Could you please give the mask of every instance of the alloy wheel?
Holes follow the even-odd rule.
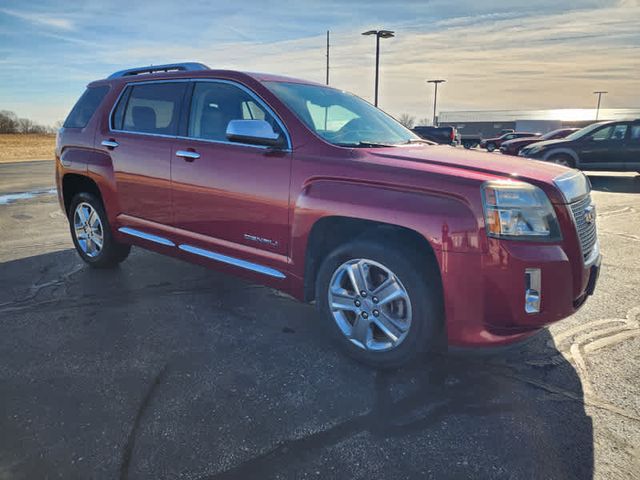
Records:
[[[104,232],[101,220],[97,212],[93,206],[85,202],[77,204],[74,214],[74,231],[77,242],[82,252],[90,258],[94,258],[99,255],[103,247],[104,239]]]
[[[328,294],[329,308],[335,322],[347,339],[357,346],[368,351],[386,351],[397,347],[406,337],[411,326],[412,314],[411,302],[408,292],[396,275],[386,266],[369,259],[352,259],[339,266],[335,271],[330,281]]]

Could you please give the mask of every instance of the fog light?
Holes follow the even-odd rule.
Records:
[[[541,273],[540,269],[528,268],[525,271],[525,311],[530,314],[540,312],[541,294]]]

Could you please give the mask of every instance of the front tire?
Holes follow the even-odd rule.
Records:
[[[346,353],[357,360],[378,368],[397,368],[415,361],[425,353],[441,346],[443,342],[443,328],[442,297],[437,267],[422,254],[397,241],[386,242],[358,239],[338,247],[326,257],[319,269],[316,285],[316,305],[329,332]]]
[[[89,193],[79,193],[72,199],[68,214],[71,235],[76,249],[82,260],[92,267],[97,268],[113,268],[126,259],[129,255],[131,246],[116,242],[112,235],[107,215],[99,198]]]
[[[557,155],[552,155],[549,159],[550,162],[567,167],[572,168],[574,168],[574,163],[573,159],[569,156],[564,154],[559,154]]]
[[[493,143],[488,143],[486,146],[486,148],[488,152],[492,152],[496,149],[496,145]]]

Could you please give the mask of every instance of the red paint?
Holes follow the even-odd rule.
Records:
[[[401,226],[415,231],[429,242],[439,263],[444,291],[447,328],[450,344],[462,346],[486,346],[513,342],[534,330],[572,314],[587,285],[590,271],[584,267],[574,226],[560,192],[553,186],[552,179],[567,170],[554,164],[474,152],[443,146],[416,145],[391,148],[353,149],[329,145],[314,134],[263,85],[262,81],[292,80],[271,76],[212,70],[199,72],[165,73],[98,81],[93,85],[110,84],[111,90],[85,129],[62,129],[57,149],[56,175],[61,193],[63,176],[69,173],[86,175],[98,184],[116,238],[281,289],[300,299],[304,297],[305,259],[310,232],[317,221],[328,216],[353,217]],[[291,152],[275,152],[243,146],[113,132],[109,128],[109,113],[125,84],[167,78],[176,79],[214,78],[235,81],[256,93],[276,112],[289,132],[293,148]],[[485,233],[480,190],[483,181],[513,177],[535,184],[545,191],[555,207],[564,240],[555,244],[488,239]],[[287,277],[279,279],[194,256],[172,247],[161,246],[117,232],[118,227],[127,226],[170,239],[177,245],[185,243],[279,270]],[[542,313],[531,315],[524,313],[524,268],[542,268],[543,290]],[[175,151],[192,149],[202,156],[191,163],[175,156]],[[274,241],[266,246],[243,238],[246,233]],[[99,144],[103,139],[115,140],[121,145],[113,151]]]

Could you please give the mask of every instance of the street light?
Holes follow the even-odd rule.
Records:
[[[598,100],[597,105],[596,116],[595,120],[597,121],[598,119],[600,106],[601,102],[601,98],[603,94],[607,94],[609,92],[605,91],[596,91],[592,93],[599,95],[598,96]]]
[[[378,95],[379,73],[379,52],[380,38],[391,38],[395,36],[393,31],[387,30],[368,30],[370,31],[363,32],[362,35],[376,35],[376,53],[375,76],[375,97],[374,104],[377,108],[378,102]]]
[[[445,81],[447,80],[440,79],[436,79],[438,80],[427,80],[427,83],[433,83],[435,87],[434,97],[433,116],[433,126],[436,126],[436,114],[437,98],[438,84],[447,82]]]

